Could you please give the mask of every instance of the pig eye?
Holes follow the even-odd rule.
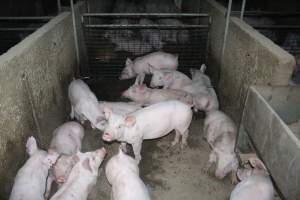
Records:
[[[120,125],[117,127],[118,129],[122,128],[122,125]]]

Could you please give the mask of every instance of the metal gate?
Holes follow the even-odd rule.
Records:
[[[52,17],[48,16],[42,16],[38,17],[0,17],[0,55],[4,53],[10,48],[18,43],[30,34],[49,21]]]
[[[208,14],[190,13],[182,13],[178,14],[170,13],[140,13],[136,14],[120,13],[83,13],[81,17],[84,39],[87,50],[87,64],[89,76],[99,78],[117,78],[125,65],[126,58],[134,59],[137,57],[156,51],[163,51],[179,55],[179,70],[187,74],[189,68],[199,68],[201,64],[206,62],[208,49],[209,31],[211,19]]]

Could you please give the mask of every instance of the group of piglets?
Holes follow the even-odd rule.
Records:
[[[232,199],[243,199],[242,196],[257,191],[261,191],[266,193],[262,200],[268,200],[273,198],[273,187],[266,169],[261,161],[256,158],[251,158],[253,170],[248,170],[244,169],[244,179],[237,175],[242,173],[238,169],[239,164],[235,151],[235,147],[237,132],[237,128],[232,119],[219,109],[218,99],[209,77],[205,74],[206,66],[204,63],[199,69],[190,69],[191,78],[184,74],[176,70],[178,66],[178,55],[174,55],[160,51],[148,54],[142,57],[138,57],[134,60],[127,58],[124,68],[119,78],[121,80],[128,79],[136,77],[135,84],[121,94],[121,95],[145,106],[150,106],[135,114],[134,124],[141,115],[148,125],[143,124],[138,126],[129,133],[138,131],[143,134],[136,134],[145,139],[150,139],[160,137],[166,134],[157,135],[154,137],[150,137],[160,130],[162,134],[163,130],[155,127],[162,127],[166,124],[175,123],[177,124],[171,128],[175,130],[176,135],[172,145],[178,144],[181,135],[182,139],[182,147],[187,144],[188,129],[191,119],[192,114],[188,112],[188,107],[193,107],[194,111],[200,110],[205,112],[206,116],[204,124],[204,134],[207,141],[211,148],[208,162],[203,172],[208,172],[212,165],[216,163],[215,176],[219,179],[223,179],[227,174],[231,173],[231,180],[233,184],[237,183],[238,179],[242,181],[235,189]],[[103,140],[112,141],[111,134],[121,124],[112,122],[117,122],[120,118],[108,112],[108,133],[104,131]],[[142,139],[138,141],[136,139],[129,141],[128,138],[127,129],[120,135],[112,138],[121,141],[125,139],[127,143],[132,143],[137,162],[142,158],[136,153],[140,151]],[[166,109],[176,102],[177,105],[180,101],[185,105],[178,111],[179,106],[170,107],[170,116],[165,115],[166,111],[162,110],[161,105]],[[152,74],[152,78],[150,84],[150,88],[143,84],[144,78],[146,74]],[[249,179],[254,183],[255,187],[248,187]],[[258,173],[259,178],[255,178],[254,175],[257,170],[263,173]],[[150,110],[156,113],[155,118],[150,114]],[[149,128],[148,124],[153,124],[154,127]],[[268,189],[265,189],[264,183],[268,185]],[[163,89],[157,89],[157,87],[163,87]],[[149,110],[147,116],[145,110]],[[126,121],[132,121],[129,117]],[[168,132],[172,129],[167,129]]]
[[[63,124],[53,131],[53,137],[51,141],[50,146],[47,152],[38,148],[37,143],[34,137],[29,137],[26,146],[26,150],[29,155],[29,158],[21,169],[18,171],[9,200],[40,200],[49,199],[51,190],[51,187],[55,181],[57,185],[58,189],[54,195],[50,199],[53,200],[80,200],[87,199],[88,193],[95,184],[98,176],[98,169],[104,158],[106,153],[105,148],[98,149],[94,151],[84,153],[80,152],[82,140],[84,136],[84,129],[79,123],[72,121]]]
[[[247,199],[250,193],[261,194],[259,199],[266,200],[272,199],[274,191],[266,167],[259,159],[253,158],[249,161],[251,168],[245,168],[238,169],[238,161],[234,149],[237,131],[235,124],[226,114],[218,110],[218,103],[217,96],[211,84],[209,77],[204,74],[206,66],[202,65],[200,69],[190,69],[192,79],[177,70],[178,64],[178,56],[163,52],[155,52],[133,60],[127,59],[125,67],[120,77],[121,80],[137,77],[134,85],[121,94],[133,102],[113,102],[99,101],[84,81],[75,78],[70,84],[68,93],[71,104],[71,110],[70,117],[81,123],[87,120],[91,123],[91,127],[103,131],[102,140],[110,142],[115,140],[121,142],[119,152],[108,161],[105,170],[107,179],[112,186],[111,200],[147,200],[151,198],[145,185],[139,176],[139,170],[138,165],[141,160],[142,143],[144,139],[154,139],[162,137],[174,130],[175,136],[171,144],[173,146],[181,142],[181,148],[186,147],[193,113],[191,109],[205,111],[204,133],[211,150],[208,163],[203,171],[208,172],[214,162],[216,164],[215,177],[222,179],[231,172],[233,184],[237,182],[237,177],[241,181],[231,194],[231,199]],[[55,182],[59,188],[50,199],[55,200],[86,200],[90,191],[96,184],[99,168],[107,151],[103,148],[91,152],[81,153],[81,145],[84,135],[84,129],[81,124],[71,121],[63,124],[53,131],[53,137],[48,152],[38,149],[36,141],[33,137],[29,138],[25,147],[30,157],[17,174],[11,195],[10,200],[30,199],[34,200],[49,199],[51,187]],[[145,74],[152,73],[151,87],[163,86],[163,89],[152,89],[143,84]],[[134,159],[126,154],[126,144],[132,144]]]

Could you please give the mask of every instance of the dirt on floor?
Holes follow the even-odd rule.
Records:
[[[188,141],[188,145],[185,149],[181,150],[180,145],[171,148],[171,142],[175,134],[172,132],[166,137],[154,140],[147,140],[143,141],[142,158],[140,165],[140,173],[141,177],[148,188],[151,196],[153,200],[194,200],[198,199],[209,200],[224,200],[229,198],[230,193],[233,188],[228,177],[223,180],[217,180],[212,174],[214,173],[207,174],[202,170],[207,162],[210,149],[207,143],[202,139],[203,134],[202,129],[203,119],[194,119],[190,129],[190,135]],[[119,144],[118,143],[108,144],[103,144],[100,131],[94,131],[88,128],[83,143],[83,152],[96,149],[104,145],[109,152],[100,170],[101,172],[96,185],[93,189],[89,196],[89,200],[105,200],[110,199],[110,195],[111,187],[107,181],[103,170],[110,157],[117,153]]]

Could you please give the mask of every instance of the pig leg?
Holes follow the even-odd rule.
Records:
[[[231,184],[235,185],[236,184],[238,183],[238,179],[237,176],[236,171],[232,170],[231,173]]]
[[[140,154],[142,146],[142,138],[141,141],[139,141],[135,143],[132,144],[133,150],[135,157],[136,163],[137,161],[138,165],[141,159],[141,155]]]
[[[175,146],[178,142],[179,144],[180,135],[181,135],[179,131],[177,130],[175,130],[175,137],[172,143],[170,144],[173,146]]]
[[[46,183],[46,188],[44,196],[46,198],[44,199],[48,199],[50,195],[52,182],[54,181],[54,176],[52,170],[49,170],[49,171]]]
[[[136,79],[135,84],[142,85],[145,77],[145,74],[139,74]]]
[[[75,107],[71,106],[70,118],[73,119],[74,119],[75,115],[74,108]]]
[[[184,133],[182,135],[181,150],[182,149],[186,146],[187,146],[187,140],[189,132],[188,128],[185,132],[184,130]]]
[[[125,142],[121,142],[121,148],[124,153],[127,153],[127,143]]]
[[[203,172],[206,173],[208,173],[210,168],[211,168],[212,164],[217,162],[217,155],[214,151],[210,151],[212,152],[210,153],[208,162],[204,168],[203,167]]]

